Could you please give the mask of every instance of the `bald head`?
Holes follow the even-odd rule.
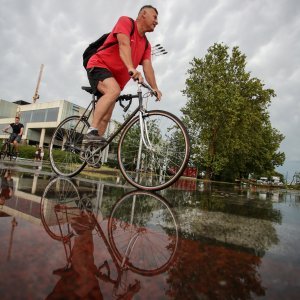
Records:
[[[139,15],[141,15],[142,14],[144,10],[151,9],[155,11],[158,16],[158,12],[156,8],[151,5],[145,5],[142,7],[141,8],[138,14]]]

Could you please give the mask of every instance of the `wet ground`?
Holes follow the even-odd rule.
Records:
[[[196,183],[190,180],[179,181],[172,187],[155,194],[140,192],[127,185],[121,178],[109,177],[100,181],[77,177],[72,180],[54,177],[49,168],[44,167],[40,169],[28,164],[24,166],[0,162],[1,181],[0,228],[0,299],[235,299],[299,299],[300,289],[300,233],[300,193],[296,191],[258,189],[229,185]]]

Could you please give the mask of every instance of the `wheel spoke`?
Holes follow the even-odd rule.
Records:
[[[89,125],[84,119],[79,121],[80,117],[78,116],[74,116],[66,119],[61,123],[55,131],[51,140],[50,149],[50,159],[51,165],[53,169],[57,174],[65,176],[74,176],[82,170],[86,164],[81,155],[84,151],[83,138],[87,131]]]
[[[147,113],[144,124],[147,128],[149,140],[151,146],[149,147],[142,142],[140,124],[138,117],[134,120],[125,128],[120,140],[118,151],[118,157],[121,170],[124,176],[130,183],[139,188],[149,190],[158,190],[167,187],[176,181],[182,173],[189,157],[190,148],[188,135],[184,126],[180,120],[168,112],[158,111],[152,111]]]

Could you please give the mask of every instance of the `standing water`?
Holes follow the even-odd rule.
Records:
[[[196,183],[192,181],[182,181],[167,189],[154,194],[135,191],[121,180],[112,178],[96,181],[77,177],[72,180],[61,178],[51,178],[50,174],[39,170],[31,171],[2,165],[1,177],[0,232],[0,271],[1,277],[0,288],[1,299],[290,299],[298,299],[300,292],[300,237],[299,233],[300,217],[300,192],[279,189],[247,188],[232,185]]]

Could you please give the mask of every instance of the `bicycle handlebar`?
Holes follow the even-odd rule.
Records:
[[[147,84],[143,82],[138,82],[138,84],[141,84],[144,88],[148,89],[152,96],[153,95],[157,97],[157,93]],[[129,73],[130,77],[133,75],[133,72],[130,71]],[[137,81],[137,79],[132,79],[135,81]]]
[[[9,134],[13,133],[7,130],[2,129],[2,132]]]
[[[118,102],[118,100],[120,105],[123,109],[125,113],[129,108],[131,106],[132,100],[133,98],[137,98],[139,97],[138,95],[128,94],[123,94],[118,97],[116,101]],[[141,85],[145,88],[148,89],[151,95],[157,97],[157,93],[147,84],[143,82],[139,82],[137,83]],[[125,106],[122,101],[129,101],[128,105]],[[129,72],[129,75],[131,76],[134,74],[131,72]],[[136,79],[135,81],[137,81]]]

